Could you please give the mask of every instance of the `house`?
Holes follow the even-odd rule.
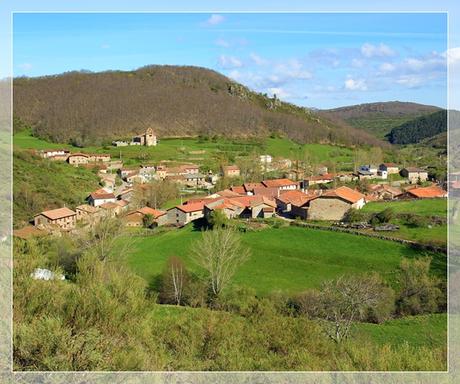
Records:
[[[246,218],[266,218],[274,216],[276,209],[276,202],[272,199],[268,198],[264,196],[243,196],[232,198],[232,202],[235,202],[244,205],[244,209],[239,215],[239,217]]]
[[[361,193],[345,186],[343,186],[333,190],[327,191],[309,202],[307,217],[310,220],[342,220],[345,214],[350,208],[361,209],[365,203],[365,196]]]
[[[357,176],[359,180],[366,179],[372,179],[377,175],[368,170],[363,170],[359,169],[357,173]]]
[[[155,134],[154,133],[152,128],[148,128],[145,133],[133,137],[131,142],[130,145],[152,146],[156,146],[157,144],[157,138]]]
[[[107,163],[111,161],[111,156],[108,154],[89,154],[88,157],[88,162],[101,163]]]
[[[99,212],[99,208],[88,204],[83,204],[76,207],[77,221],[93,221],[97,217]]]
[[[265,155],[260,155],[259,157],[260,161],[262,164],[263,165],[271,164],[273,160],[272,156],[267,154]]]
[[[199,166],[195,164],[184,164],[179,166],[180,174],[186,175],[191,174],[199,174]]]
[[[286,191],[281,194],[275,199],[277,206],[278,211],[285,213],[287,212],[291,212],[292,208],[292,205],[303,206],[307,201],[311,199],[312,194],[307,194],[299,190],[293,190],[291,191]]]
[[[117,201],[115,196],[112,192],[108,192],[104,189],[100,189],[96,191],[91,193],[87,198],[88,204],[92,205],[92,206],[96,207],[108,202],[113,202]]]
[[[115,202],[107,202],[102,204],[98,207],[104,214],[104,216],[109,217],[114,217],[119,215],[122,211],[122,209],[120,205]]]
[[[268,187],[272,187],[277,188],[281,191],[288,190],[293,190],[297,189],[297,185],[298,186],[296,182],[289,179],[283,178],[282,179],[278,179],[266,180],[262,181],[263,186]]]
[[[272,200],[273,200],[280,195],[280,189],[276,187],[255,187],[252,192],[254,196],[264,196]]]
[[[385,200],[392,200],[400,197],[404,194],[401,189],[396,187],[393,187],[387,184],[377,184],[375,185],[369,185],[369,193],[366,197],[366,201]]]
[[[239,177],[240,175],[240,169],[238,166],[234,165],[226,165],[228,166],[223,166],[221,167],[222,175],[225,177]]]
[[[179,205],[167,211],[168,223],[173,225],[182,226],[187,224],[193,221],[204,217],[204,203],[202,202],[195,203]]]
[[[121,191],[117,196],[117,197],[119,200],[123,200],[130,201],[132,198],[134,193],[134,189],[133,188],[129,188]]]
[[[216,192],[211,196],[214,197],[228,197],[226,198],[238,197],[242,195],[245,195],[245,193],[239,193],[231,188],[232,189],[227,189],[220,191]]]
[[[66,159],[70,153],[70,151],[69,150],[61,149],[51,149],[47,150],[42,150],[38,151],[38,153],[42,158],[46,158],[56,160]]]
[[[89,160],[89,156],[87,154],[81,153],[72,153],[74,154],[70,154],[67,158],[67,162],[72,165],[77,166],[84,164],[88,164]]]
[[[123,212],[127,210],[129,206],[129,201],[122,199],[120,199],[115,202],[120,208],[120,212]]]
[[[399,167],[397,164],[393,163],[383,163],[379,165],[379,170],[384,171],[386,171],[388,175],[394,174],[398,174],[400,172]]]
[[[112,145],[116,147],[122,147],[130,145],[127,143],[129,142],[118,140],[116,141],[112,141]]]
[[[210,202],[204,205],[204,217],[208,220],[214,211],[219,210],[229,219],[233,218],[238,217],[241,213],[246,208],[244,204],[230,198],[223,198],[219,199],[214,199]]]
[[[411,184],[414,184],[427,181],[428,177],[428,172],[425,170],[420,168],[414,167],[406,167],[408,168],[403,168],[400,172],[400,176],[407,178]]]
[[[428,198],[443,198],[447,197],[447,191],[446,191],[439,187],[435,185],[427,187],[418,187],[412,188],[406,191],[404,197],[411,198],[425,199]]]
[[[167,212],[165,211],[158,210],[148,207],[145,207],[132,211],[126,214],[123,219],[125,222],[126,226],[131,227],[142,227],[144,224],[144,218],[148,215],[152,215],[154,225],[159,226],[167,224]]]
[[[34,216],[34,225],[37,227],[57,227],[63,230],[69,230],[75,228],[76,222],[77,213],[74,211],[66,207],[55,209],[42,212]]]
[[[303,179],[300,183],[300,187],[303,191],[314,185],[326,184],[332,182],[334,178],[335,177],[331,174],[326,173],[322,175],[311,176]]]
[[[244,183],[243,186],[246,192],[246,194],[250,195],[254,194],[253,193],[254,188],[265,187],[262,183],[254,182],[250,182],[248,183]]]
[[[362,171],[366,172],[370,172],[371,174],[376,175],[378,170],[378,168],[376,165],[372,164],[368,164],[366,165],[361,165],[358,171],[360,172]]]
[[[246,195],[246,191],[244,187],[244,186],[240,185],[242,186],[234,186],[230,187],[230,189],[231,191],[236,193],[240,195]]]

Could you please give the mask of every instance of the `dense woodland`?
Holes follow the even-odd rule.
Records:
[[[416,119],[405,123],[398,127],[393,128],[388,135],[389,141],[393,144],[411,144],[420,142],[424,139],[432,137],[444,132],[447,132],[447,111],[443,110],[429,115],[420,117]]]
[[[381,142],[365,132],[356,129],[337,119],[320,115],[312,111],[256,93],[216,72],[204,68],[171,66],[148,66],[132,72],[112,71],[99,73],[75,72],[36,78],[15,78],[14,83],[14,116],[32,127],[35,135],[56,142],[83,145],[107,143],[117,138],[124,138],[143,131],[150,126],[154,128],[160,138],[167,136],[214,136],[265,137],[271,134],[280,134],[302,143],[329,142],[347,144],[377,144]]]

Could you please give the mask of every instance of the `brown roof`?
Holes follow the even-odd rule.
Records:
[[[202,201],[203,202],[199,202],[188,204],[179,205],[174,208],[176,208],[186,213],[194,212],[203,210],[204,206],[204,202]]]
[[[167,213],[164,211],[154,209],[146,206],[137,210],[137,212],[138,212],[144,215],[150,214],[151,215],[155,218],[156,218],[165,214]]]
[[[280,187],[293,185],[297,185],[297,183],[296,182],[286,178],[281,178],[283,179],[279,179],[265,180],[261,183],[267,187]]]
[[[235,191],[227,189],[224,190],[216,192],[219,196],[226,197],[236,197],[241,195],[241,194]],[[245,194],[244,191],[243,194]]]
[[[107,202],[100,205],[100,207],[104,209],[115,209],[119,207],[119,205],[114,202]]]
[[[397,167],[399,166],[395,163],[390,162],[388,163],[383,163],[383,165],[385,165],[387,167]]]
[[[233,186],[229,189],[231,189],[231,191],[241,195],[245,195],[246,193],[245,188],[244,190],[244,186]]]
[[[88,155],[84,153],[73,153],[69,155],[68,158],[76,156],[88,157]]]
[[[42,215],[52,220],[55,220],[71,216],[76,215],[76,212],[66,207],[61,207],[63,208],[59,208],[47,211],[44,211],[34,216]]]
[[[432,186],[428,187],[419,187],[411,189],[407,192],[412,195],[418,198],[430,198],[445,197],[447,194],[447,192],[441,188],[437,186]]]
[[[262,195],[272,199],[278,197],[279,193],[279,189],[275,187],[257,187],[253,189],[254,196],[255,195],[259,196]]]
[[[284,203],[290,203],[296,200],[307,197],[308,195],[298,190],[293,190],[289,191],[286,191],[280,194],[280,196],[276,199]]]
[[[238,166],[234,165],[225,165],[227,166],[222,166],[222,170],[226,171],[230,171],[235,170],[233,171],[238,171],[241,169]]]
[[[117,199],[116,204],[119,205],[120,207],[124,207],[128,205],[129,203],[129,201],[122,199],[118,200]]]
[[[76,210],[79,210],[84,211],[88,213],[94,213],[98,211],[98,208],[87,204],[83,204],[76,207]]]
[[[366,196],[357,191],[352,189],[345,186],[343,186],[333,190],[329,191],[323,194],[322,196],[329,197],[338,197],[351,203],[355,203]]]
[[[259,187],[263,187],[265,186],[261,183],[256,182],[254,183],[244,183],[243,186],[246,192],[251,191],[255,188]]]
[[[110,193],[103,189],[99,189],[91,193],[90,196],[94,199],[114,199],[115,197],[116,196],[112,193]]]
[[[309,177],[306,177],[305,180],[314,181],[329,180],[333,180],[334,176],[334,175],[330,173],[327,173],[323,175],[317,175]]]

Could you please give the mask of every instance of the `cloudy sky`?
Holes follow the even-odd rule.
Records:
[[[187,14],[93,14],[89,13],[59,14],[38,14],[16,13],[13,20],[13,64],[14,76],[38,76],[84,69],[94,71],[113,69],[128,70],[151,64],[196,65],[214,69],[254,89],[300,105],[319,108],[327,108],[367,102],[397,100],[418,102],[446,107],[446,80],[447,18],[445,13],[397,13],[283,14],[278,13],[252,14],[225,13],[205,14],[201,13]]]

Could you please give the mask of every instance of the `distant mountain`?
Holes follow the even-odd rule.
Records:
[[[189,136],[266,137],[273,134],[285,136],[301,143],[379,144],[383,142],[333,116],[328,116],[257,93],[212,70],[187,66],[147,66],[134,71],[110,71],[98,73],[71,72],[60,75],[31,78],[15,78],[13,82],[14,92],[14,109],[15,121],[31,127],[35,135],[54,142],[67,143],[82,146],[108,143],[115,139],[126,138],[152,127],[160,137]]]
[[[389,141],[393,144],[409,144],[418,143],[429,138],[432,138],[441,134],[447,131],[447,111],[443,110],[425,116],[419,117],[413,120],[407,122],[395,128],[393,128],[387,136]],[[439,141],[439,136],[436,140],[432,141]]]
[[[362,104],[349,106],[333,109],[323,110],[324,116],[335,117],[343,120],[355,127],[363,130],[379,138],[384,138],[392,129],[418,117],[430,114],[440,110],[438,107],[408,102],[392,101],[390,102],[383,102]]]

